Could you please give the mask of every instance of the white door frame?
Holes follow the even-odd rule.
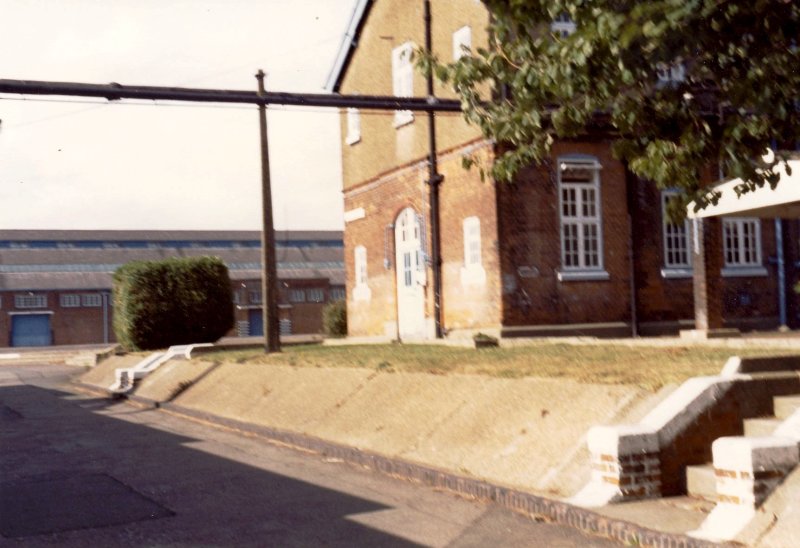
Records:
[[[423,250],[422,231],[419,217],[413,208],[408,207],[400,212],[395,221],[395,257],[397,289],[397,307],[398,335],[401,340],[414,339],[426,339],[428,335],[426,327],[425,306],[426,265]]]

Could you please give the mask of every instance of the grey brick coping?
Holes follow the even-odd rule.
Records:
[[[630,522],[601,515],[588,509],[474,478],[463,476],[431,466],[416,463],[327,441],[311,436],[235,420],[183,407],[173,403],[162,403],[130,394],[127,399],[138,404],[166,410],[179,415],[252,434],[291,447],[313,452],[327,458],[337,459],[350,464],[362,466],[386,474],[480,500],[494,503],[512,511],[553,523],[569,526],[589,534],[605,537],[627,545],[661,548],[713,548],[741,546],[735,543],[718,544],[684,535],[653,530]],[[108,396],[107,392],[94,386],[76,382],[75,384],[93,393]]]

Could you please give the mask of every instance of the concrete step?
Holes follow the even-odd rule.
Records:
[[[778,396],[774,398],[774,413],[776,418],[784,420],[790,416],[796,410],[800,407],[800,395],[794,395],[790,396]]]
[[[691,465],[686,467],[686,476],[687,494],[692,497],[699,498],[711,501],[716,501],[716,480],[712,463],[711,464]]]
[[[5,351],[0,354],[0,364],[5,363],[12,363],[16,365],[23,364],[34,364],[38,363],[53,364],[62,364],[69,355],[62,353],[41,351],[43,352],[21,352],[17,353],[12,351],[6,352]]]
[[[779,419],[772,417],[765,417],[761,418],[744,419],[744,437],[756,437],[771,436],[775,429],[779,426],[782,421]]]

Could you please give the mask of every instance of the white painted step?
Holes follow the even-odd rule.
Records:
[[[800,395],[794,395],[790,396],[778,396],[774,398],[774,412],[776,418],[784,420],[790,416],[796,409],[800,408]]]
[[[711,501],[716,501],[716,480],[712,463],[711,464],[691,465],[686,467],[686,476],[687,494],[692,497],[699,498]]]
[[[760,437],[771,436],[776,428],[781,424],[782,420],[772,417],[765,417],[761,418],[744,419],[744,437]]]

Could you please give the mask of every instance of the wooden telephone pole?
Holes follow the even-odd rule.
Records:
[[[267,128],[266,105],[262,103],[258,105],[259,115],[261,154],[262,188],[262,222],[261,245],[262,274],[261,281],[264,345],[265,353],[281,352],[277,297],[277,272],[271,186],[271,180]],[[262,69],[255,75],[258,82],[258,96],[263,98],[265,91],[264,79],[265,75]]]

